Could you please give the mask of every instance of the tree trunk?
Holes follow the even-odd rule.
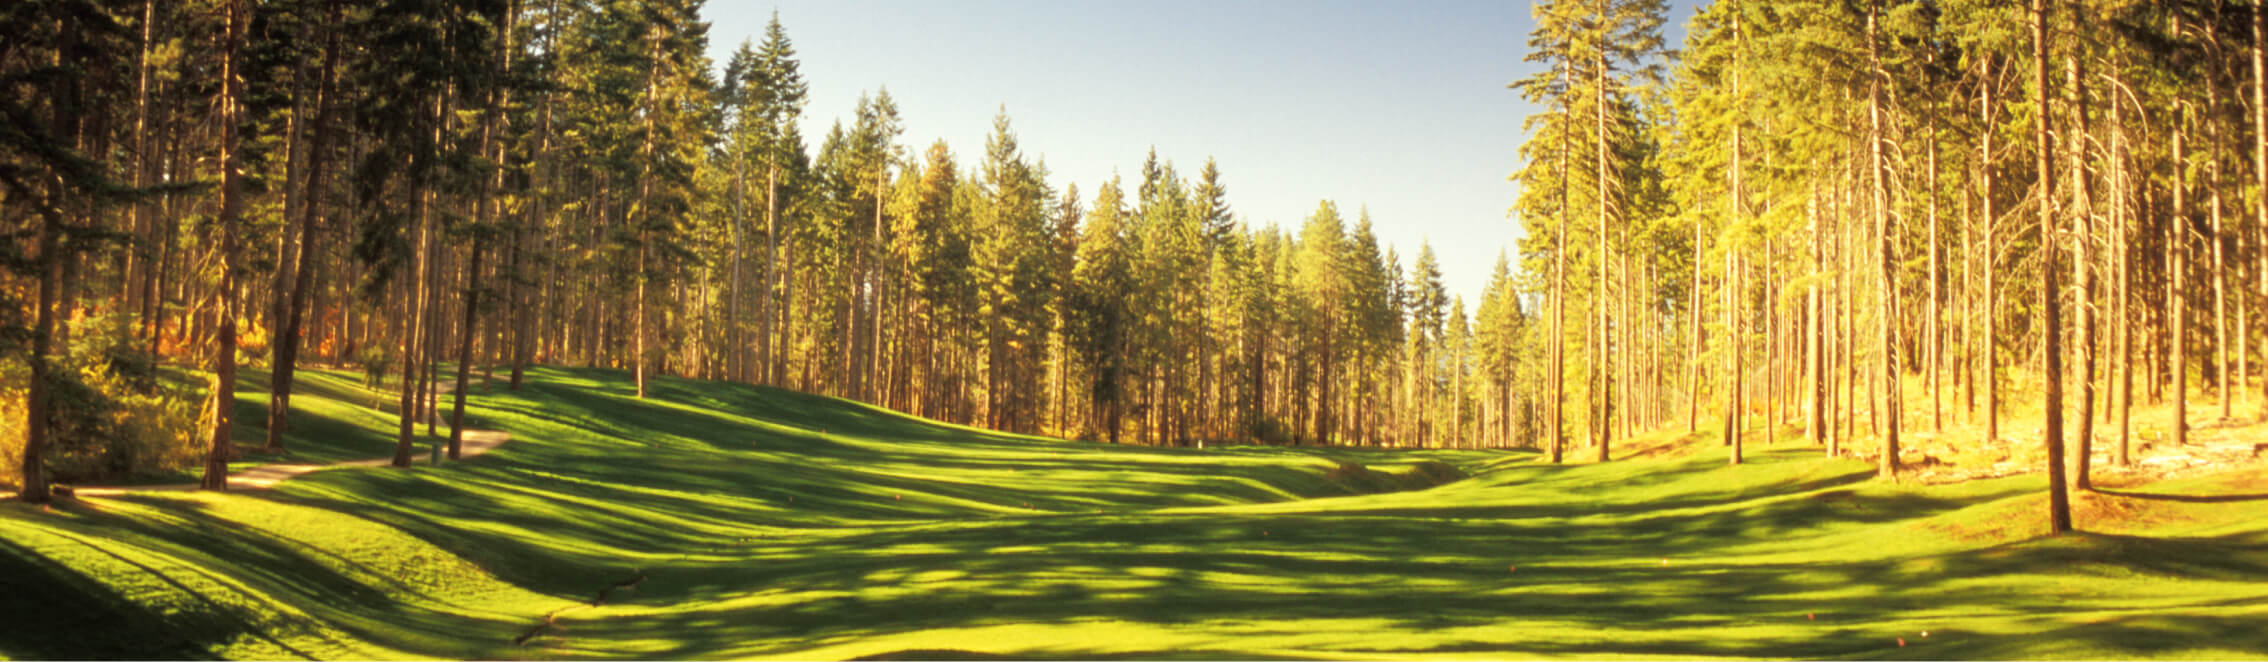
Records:
[[[885,160],[877,175],[875,194],[875,213],[870,244],[873,255],[869,277],[869,326],[870,336],[866,363],[862,381],[870,383],[863,394],[868,401],[883,402],[888,380],[874,381],[878,377],[887,377],[884,362],[884,288],[888,262],[885,250],[883,229],[888,183],[888,164]]]
[[[1552,365],[1550,371],[1552,396],[1550,418],[1549,457],[1553,464],[1562,464],[1564,449],[1564,316],[1566,289],[1566,227],[1572,220],[1568,205],[1570,188],[1572,112],[1570,98],[1562,96],[1562,120],[1559,127],[1560,146],[1559,163],[1559,222],[1555,224],[1555,244],[1553,260],[1553,286],[1550,349]],[[1572,64],[1563,61],[1561,79],[1569,88],[1572,84]]]
[[[1702,269],[1700,265],[1704,239],[1702,223],[1697,218],[1693,225],[1694,263],[1689,305],[1690,319],[1690,341],[1688,351],[1687,434],[1697,432],[1697,417],[1702,394],[1700,377],[1703,369],[1701,364],[1702,330]]]
[[[2114,100],[2110,105],[2111,145],[2109,162],[2113,172],[2110,187],[2110,216],[2116,268],[2113,284],[2109,289],[2114,301],[2113,327],[2116,335],[2116,360],[2111,363],[2118,368],[2117,420],[2119,438],[2115,460],[2119,466],[2128,466],[2131,430],[2131,413],[2133,389],[2133,331],[2131,317],[2131,255],[2128,205],[2129,185],[2126,174],[2127,151],[2121,103]]]
[[[480,274],[485,248],[485,240],[476,234],[472,243],[466,269],[463,316],[456,357],[452,411],[450,418],[450,435],[447,445],[447,458],[453,461],[460,458],[464,424],[464,410],[469,388],[469,371],[473,361],[472,351],[481,291]],[[477,214],[483,217],[475,223],[486,224],[487,195],[484,191],[478,204],[482,210]]]
[[[2053,139],[2048,126],[2051,116],[2047,80],[2047,0],[2032,0],[2031,10],[2033,21],[2034,90],[2037,98],[2037,114],[2035,118],[2035,162],[2041,194],[2038,208],[2042,285],[2040,290],[2043,313],[2045,412],[2045,429],[2050,499],[2050,534],[2059,534],[2073,529],[2065,483],[2063,450],[2061,314],[2059,309],[2058,248],[2052,237],[2055,213]]]
[[[2251,78],[2254,162],[2254,229],[2262,234],[2254,246],[2261,256],[2255,267],[2261,296],[2268,297],[2268,104],[2268,73],[2268,46],[2262,43],[2268,35],[2268,2],[2254,0],[2249,23],[2250,41]],[[2243,353],[2239,371],[2243,369],[2250,356]],[[2263,380],[2264,398],[2268,398],[2268,380]],[[2263,414],[2268,416],[2268,400],[2264,400]],[[2241,343],[2249,334],[2239,334]]]
[[[2171,211],[2165,238],[2168,248],[2167,269],[2170,273],[2167,299],[2171,321],[2166,333],[2170,356],[2168,362],[2169,387],[2172,395],[2172,435],[2174,446],[2186,445],[2186,395],[2188,306],[2186,284],[2190,222],[2186,214],[2187,180],[2184,141],[2191,110],[2185,103],[2181,108],[2171,139],[2173,173]]]
[[[2227,271],[2224,245],[2227,239],[2223,222],[2223,199],[2221,190],[2224,184],[2221,169],[2223,142],[2222,138],[2218,86],[2206,83],[2207,103],[2206,118],[2209,140],[2205,153],[2211,251],[2211,273],[2213,292],[2213,372],[2222,419],[2227,420],[2231,413],[2230,385],[2228,377],[2230,360],[2227,339]]]
[[[1979,167],[1982,230],[1980,234],[1980,259],[1981,285],[1979,315],[1982,319],[1983,333],[1978,336],[1979,352],[1983,358],[1977,378],[1984,394],[1985,441],[1998,441],[1998,394],[1997,311],[1994,294],[1997,271],[1997,253],[1994,247],[1996,219],[1993,206],[1992,139],[1991,56],[1980,58],[1980,121],[1985,128],[1980,131]]]
[[[482,293],[483,263],[495,196],[504,183],[504,173],[502,167],[482,186],[475,202],[475,229],[465,272],[466,276],[465,303],[458,350],[447,456],[451,460],[460,459],[464,425],[464,411],[469,388],[468,382],[480,299]],[[501,43],[492,61],[491,76],[494,86],[485,105],[478,148],[483,157],[491,158],[501,166],[506,157],[500,152],[491,154],[495,144],[496,123],[503,108],[509,104],[509,88],[501,84],[507,77],[513,45],[512,40],[518,13],[518,2],[510,2],[506,4]]]
[[[402,381],[399,393],[397,443],[392,463],[394,467],[409,467],[412,460],[417,407],[418,385],[417,373],[422,360],[420,353],[424,336],[429,266],[428,250],[431,240],[429,193],[424,190],[423,182],[416,182],[410,194],[416,208],[411,214],[417,219],[415,251],[412,258],[414,277],[406,287],[410,295],[407,305],[409,312],[400,342],[401,347],[399,359],[402,370]]]
[[[1607,462],[1610,457],[1611,422],[1613,414],[1610,397],[1613,389],[1606,363],[1612,360],[1609,330],[1611,325],[1606,302],[1609,206],[1609,195],[1606,132],[1607,64],[1602,53],[1595,64],[1594,80],[1597,97],[1595,101],[1595,150],[1598,230],[1597,245],[1598,280],[1595,287],[1594,307],[1597,313],[1594,335],[1597,359],[1592,367],[1596,386],[1595,394],[1597,426],[1597,462]]]
[[[1772,444],[1773,430],[1778,421],[1776,415],[1779,402],[1778,384],[1774,374],[1777,363],[1777,349],[1775,341],[1774,287],[1771,263],[1773,256],[1773,243],[1767,234],[1759,262],[1760,276],[1759,285],[1761,299],[1760,320],[1761,327],[1759,335],[1765,354],[1760,372],[1765,403],[1759,443]]]
[[[1881,284],[1879,307],[1880,347],[1884,433],[1878,471],[1881,477],[1895,481],[1899,470],[1900,390],[1895,337],[1897,316],[1895,270],[1896,264],[1887,213],[1886,168],[1882,151],[1884,139],[1883,135],[1881,98],[1882,76],[1877,39],[1877,17],[1880,2],[1876,0],[1870,7],[1867,22],[1870,80],[1869,91],[1869,142],[1872,213],[1878,236]]]
[[[317,83],[313,137],[307,149],[309,162],[305,183],[306,191],[300,211],[299,245],[292,287],[277,330],[272,339],[274,354],[271,367],[271,392],[265,451],[280,453],[282,436],[288,429],[288,414],[307,301],[313,289],[313,272],[317,266],[309,258],[319,245],[318,221],[324,208],[324,178],[329,159],[328,149],[332,138],[330,111],[334,71],[338,57],[338,23],[341,11],[339,0],[330,0],[324,30],[325,38],[324,55]]]
[[[228,460],[232,454],[232,422],[236,373],[237,275],[238,227],[243,203],[240,142],[244,96],[240,59],[251,15],[247,0],[230,0],[223,5],[227,23],[222,79],[221,177],[219,215],[215,222],[220,238],[218,257],[220,273],[219,286],[215,297],[217,313],[212,391],[213,410],[209,434],[210,444],[200,485],[201,489],[220,490],[228,489]]]
[[[1725,346],[1727,368],[1725,418],[1723,424],[1724,444],[1730,448],[1730,463],[1739,464],[1743,458],[1740,438],[1742,379],[1740,360],[1741,347],[1740,338],[1738,294],[1740,284],[1736,253],[1729,244],[1725,251],[1724,305],[1727,342]]]
[[[1810,409],[1807,426],[1807,436],[1815,446],[1823,446],[1828,432],[1828,401],[1831,397],[1827,380],[1826,349],[1827,340],[1821,286],[1814,279],[1807,287],[1808,320],[1809,328],[1806,334],[1807,354],[1807,368],[1810,373],[1809,397]],[[1819,198],[1816,180],[1811,185],[1811,195],[1806,205],[1807,229],[1811,244],[1812,274],[1825,274],[1824,239],[1819,221]]]
[[[767,288],[773,298],[769,311],[773,316],[773,328],[766,343],[769,362],[764,383],[774,386],[783,386],[786,380],[786,351],[792,295],[791,265],[784,264],[786,257],[783,251],[791,249],[781,240],[778,198],[778,184],[779,168],[775,163],[767,171],[767,191],[766,196],[769,258],[766,270]]]
[[[27,385],[24,424],[25,439],[21,459],[20,499],[30,503],[46,503],[52,498],[44,469],[44,456],[48,434],[49,412],[49,356],[52,351],[52,332],[56,324],[54,306],[61,279],[60,237],[63,233],[62,211],[51,206],[43,211],[33,243],[37,246],[39,277],[32,338],[32,350],[29,360],[31,376]],[[58,176],[51,183],[51,200],[58,201],[64,196],[64,184]]]
[[[540,226],[549,216],[547,205],[551,195],[552,170],[550,166],[553,96],[546,85],[541,94],[536,143],[531,158],[535,160],[531,175],[535,188],[521,227],[515,229],[515,236],[523,238],[532,232],[537,238],[537,255],[545,255],[546,277],[536,280],[539,303],[525,306],[526,310],[519,310],[516,302],[510,389],[519,390],[547,311],[548,294],[555,285],[551,276],[557,257],[549,257],[550,234]],[[545,52],[556,50],[557,29],[560,19],[558,0],[550,0],[545,11]],[[522,276],[519,260],[520,240],[515,240],[514,260],[511,269],[515,279]],[[553,68],[546,67],[548,77]]]
[[[2092,441],[2094,435],[2095,357],[2096,327],[2092,309],[2093,273],[2088,269],[2087,242],[2092,233],[2091,222],[2092,202],[2085,164],[2085,153],[2090,137],[2084,106],[2086,102],[2086,80],[2078,55],[2066,53],[2067,79],[2072,102],[2072,136],[2070,140],[2071,182],[2074,209],[2072,213],[2074,283],[2077,287],[2073,298],[2078,338],[2073,345],[2080,381],[2080,396],[2078,400],[2076,457],[2072,488],[2091,491],[2090,476]]]
[[[156,0],[143,0],[140,42],[137,48],[135,110],[133,135],[132,185],[138,189],[148,185],[151,174],[151,93],[154,68],[151,58],[155,42]],[[129,209],[129,237],[122,274],[121,308],[138,312],[146,329],[150,316],[147,301],[154,292],[145,289],[148,281],[144,274],[155,270],[144,253],[151,248],[150,236],[155,225],[149,202],[137,200]]]
[[[1729,463],[1738,465],[1742,462],[1741,430],[1743,385],[1741,360],[1742,340],[1740,295],[1741,285],[1736,242],[1727,242],[1723,248],[1725,253],[1724,305],[1725,314],[1727,390],[1726,419],[1724,423],[1724,444],[1730,447]],[[1731,128],[1727,174],[1727,233],[1737,233],[1746,213],[1742,196],[1742,123],[1737,118]],[[1732,90],[1735,102],[1740,98],[1739,57],[1739,22],[1736,8],[1733,24],[1736,53]]]
[[[438,360],[444,356],[441,344],[447,331],[446,317],[441,311],[444,286],[443,281],[448,278],[450,267],[448,246],[432,246],[433,254],[426,257],[435,265],[428,270],[430,281],[427,286],[426,323],[424,346],[420,351],[421,359],[419,377],[420,401],[419,415],[423,417],[427,437],[437,436],[438,416]],[[453,117],[454,99],[452,94],[444,108],[443,117]]]
[[[1925,385],[1930,401],[1932,433],[1941,433],[1943,429],[1943,407],[1940,380],[1942,362],[1940,282],[1942,277],[1939,252],[1938,155],[1938,105],[1933,86],[1927,99],[1928,129],[1925,181],[1921,191],[1927,198],[1927,234],[1926,239],[1928,260],[1925,326],[1925,357],[1922,364],[1926,367]],[[1934,71],[1935,49],[1931,47],[1929,60]]]

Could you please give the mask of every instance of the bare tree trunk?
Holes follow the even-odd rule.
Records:
[[[1569,172],[1571,168],[1571,150],[1572,108],[1568,98],[1562,97],[1562,121],[1559,127],[1560,141],[1559,168],[1559,222],[1555,224],[1551,337],[1549,344],[1552,362],[1550,376],[1552,394],[1550,420],[1549,458],[1554,465],[1563,462],[1564,438],[1564,306],[1566,294],[1566,225],[1572,221],[1569,211]],[[1561,79],[1571,86],[1572,65],[1563,61]]]
[[[220,490],[228,489],[228,460],[232,454],[232,419],[236,378],[238,233],[243,203],[240,142],[244,97],[243,73],[239,63],[252,12],[247,0],[228,0],[224,5],[227,34],[224,47],[221,146],[222,177],[217,228],[220,237],[219,258],[220,279],[216,300],[217,315],[212,389],[213,414],[209,433],[210,444],[200,484],[201,489]]]
[[[2228,375],[2230,360],[2227,339],[2227,270],[2224,245],[2227,239],[2223,222],[2223,200],[2221,190],[2224,184],[2220,166],[2224,144],[2221,129],[2218,86],[2206,84],[2207,110],[2205,115],[2209,139],[2206,155],[2207,176],[2209,184],[2206,188],[2211,232],[2211,275],[2213,282],[2213,348],[2214,374],[2222,420],[2229,419],[2232,410]]]
[[[522,227],[515,230],[516,235],[523,238],[532,233],[537,237],[537,254],[547,256],[544,262],[546,277],[536,280],[539,285],[537,297],[545,303],[527,306],[528,310],[515,309],[514,316],[529,315],[535,322],[521,321],[515,325],[513,353],[509,388],[517,392],[523,381],[525,367],[531,359],[538,331],[542,326],[556,279],[549,276],[556,273],[557,258],[549,256],[550,235],[541,226],[550,214],[548,207],[554,175],[550,163],[551,151],[553,95],[547,89],[542,92],[536,142],[532,157],[535,161],[532,176],[536,183],[537,193],[533,195]],[[557,26],[560,22],[558,0],[549,0],[545,15],[545,53],[556,51]],[[515,279],[521,276],[518,260],[519,243],[516,239],[512,269]],[[547,68],[547,76],[552,75],[551,68]]]
[[[1775,425],[1780,421],[1776,417],[1779,404],[1779,386],[1775,373],[1778,357],[1775,339],[1776,324],[1774,283],[1771,263],[1773,256],[1773,242],[1768,235],[1765,240],[1759,267],[1762,273],[1760,278],[1762,327],[1760,337],[1765,353],[1761,375],[1763,384],[1765,403],[1760,442],[1768,446],[1773,442]]]
[[[640,399],[647,397],[647,360],[646,355],[647,323],[647,293],[650,274],[646,273],[648,255],[647,244],[649,237],[642,227],[638,234],[639,247],[637,260],[639,270],[636,276],[635,297],[632,309],[633,323],[633,351],[630,359],[635,383],[635,396]]]
[[[494,216],[492,206],[495,196],[504,183],[504,171],[500,167],[479,192],[475,202],[476,228],[466,269],[466,286],[462,330],[460,334],[447,455],[450,460],[460,459],[469,376],[480,299],[483,292],[482,267],[490,221]],[[491,154],[495,144],[496,123],[502,109],[510,103],[508,89],[499,82],[489,93],[482,120],[481,139],[478,148],[483,156],[502,164],[506,157],[500,152]],[[491,67],[492,78],[498,81],[505,80],[511,64],[512,40],[518,14],[518,1],[507,2],[500,46],[494,56]]]
[[[1923,364],[1926,368],[1926,387],[1930,400],[1932,433],[1941,433],[1943,428],[1943,407],[1940,380],[1943,358],[1940,325],[1942,315],[1940,285],[1942,274],[1939,255],[1938,152],[1937,128],[1938,105],[1933,86],[1927,100],[1928,125],[1927,158],[1923,195],[1927,196],[1927,248],[1928,260],[1925,329],[1926,354]],[[1929,58],[1934,71],[1935,51],[1932,47]]]
[[[2168,223],[2166,241],[2169,253],[2166,263],[2170,276],[2168,286],[2170,295],[2167,299],[2171,322],[2166,334],[2169,347],[2168,373],[2173,402],[2173,441],[2176,446],[2186,445],[2186,395],[2188,308],[2186,282],[2189,222],[2185,206],[2187,190],[2184,144],[2190,108],[2184,103],[2171,137],[2173,177],[2172,186],[2171,216]]]
[[[631,362],[635,385],[635,396],[640,399],[647,398],[648,384],[647,330],[648,326],[648,285],[652,277],[649,259],[650,229],[653,214],[650,206],[656,136],[658,129],[658,102],[661,70],[661,39],[654,37],[649,39],[649,61],[654,63],[647,73],[645,96],[646,131],[641,141],[641,167],[636,204],[639,217],[630,221],[636,223],[637,250],[635,293],[633,308],[633,346]]]
[[[876,204],[871,244],[874,253],[869,281],[870,316],[869,320],[870,338],[864,379],[871,382],[864,395],[867,400],[878,402],[885,401],[885,391],[887,387],[886,371],[883,359],[885,342],[884,325],[884,288],[888,262],[884,241],[884,207],[887,203],[889,167],[886,159],[877,174],[875,194]],[[881,381],[872,381],[883,376]]]
[[[1841,335],[1838,347],[1839,364],[1836,368],[1843,386],[1838,410],[1841,414],[1840,434],[1830,440],[1828,457],[1839,457],[1842,447],[1855,437],[1857,417],[1857,381],[1856,288],[1857,278],[1852,263],[1856,248],[1853,244],[1851,226],[1853,222],[1851,195],[1853,174],[1846,168],[1842,185],[1838,187],[1838,217],[1835,243],[1841,279],[1836,296]]]
[[[1724,247],[1725,256],[1724,303],[1725,313],[1727,390],[1724,429],[1724,443],[1730,448],[1729,463],[1738,465],[1742,460],[1741,436],[1743,381],[1741,358],[1743,347],[1742,339],[1740,295],[1741,285],[1737,244],[1728,242]],[[1726,172],[1727,190],[1727,231],[1737,233],[1746,211],[1742,194],[1742,123],[1736,121],[1731,128],[1728,167]],[[1737,104],[1740,93],[1739,67],[1736,60],[1732,91]],[[1736,17],[1733,24],[1737,59],[1739,40],[1739,23]]]
[[[780,237],[778,194],[779,166],[771,165],[767,172],[767,191],[766,195],[769,257],[767,267],[766,286],[774,298],[771,307],[774,323],[767,346],[770,363],[766,371],[765,384],[782,387],[786,380],[786,360],[792,289],[791,265],[783,265],[785,244]]]
[[[1977,225],[1972,209],[1973,197],[1965,186],[1961,192],[1959,221],[1957,228],[1961,244],[1959,280],[1955,288],[1958,299],[1953,306],[1962,323],[1952,324],[1946,338],[1957,356],[1949,362],[1956,393],[1955,397],[1964,422],[1973,422],[1975,412],[1974,401],[1975,385],[1973,336],[1969,327],[1973,324],[1976,298],[1970,275],[1978,269],[1975,246],[1977,241],[1971,229]]]
[[[1823,319],[1824,311],[1821,286],[1814,280],[1807,285],[1808,329],[1805,340],[1807,347],[1807,369],[1810,374],[1809,395],[1810,407],[1806,431],[1808,439],[1816,446],[1824,445],[1826,437],[1828,400],[1831,396],[1826,379],[1826,330]],[[1810,237],[1812,272],[1816,274],[1825,273],[1824,252],[1824,239],[1819,221],[1819,198],[1816,180],[1811,185],[1811,193],[1806,205],[1807,233]]]
[[[446,318],[442,312],[443,281],[449,277],[451,267],[448,246],[434,246],[432,255],[426,257],[435,264],[428,272],[431,282],[427,285],[426,324],[424,347],[420,351],[421,361],[419,374],[420,404],[419,413],[423,418],[427,436],[437,436],[438,416],[438,360],[444,356],[441,344],[447,332]],[[444,117],[452,117],[455,104],[452,95],[444,107]]]
[[[140,42],[137,48],[137,75],[133,137],[132,184],[137,189],[147,186],[151,175],[151,92],[154,68],[151,58],[155,42],[156,4],[154,0],[143,0]],[[129,208],[129,236],[122,275],[121,308],[141,312],[145,327],[149,318],[145,302],[151,293],[142,291],[146,280],[142,274],[153,270],[143,253],[149,249],[151,229],[155,224],[147,201],[136,201]]]
[[[1607,115],[1606,62],[1603,55],[1597,60],[1594,74],[1597,97],[1595,101],[1596,155],[1598,215],[1598,281],[1595,285],[1597,319],[1595,332],[1597,360],[1592,367],[1598,391],[1594,394],[1597,408],[1597,462],[1609,461],[1613,414],[1611,395],[1613,386],[1605,364],[1611,360],[1609,331],[1611,324],[1606,303],[1609,203],[1606,127]]]
[[[1980,124],[1986,128],[1980,131],[1979,169],[1983,228],[1980,237],[1981,297],[1979,309],[1984,331],[1978,336],[1979,352],[1983,358],[1979,377],[1985,397],[1985,441],[1998,441],[1998,393],[1997,312],[1994,293],[1997,271],[1997,253],[1994,247],[1996,219],[1993,206],[1992,141],[1991,56],[1980,57]]]
[[[415,252],[413,258],[414,277],[408,286],[410,297],[407,305],[409,313],[401,339],[400,359],[402,370],[402,382],[399,394],[397,444],[392,467],[410,467],[412,458],[417,407],[418,385],[417,373],[422,360],[420,352],[424,335],[428,281],[430,233],[430,194],[424,190],[423,182],[418,182],[411,193],[415,209],[411,214],[417,219]]]
[[[333,74],[338,57],[338,24],[341,12],[339,0],[330,0],[324,29],[325,45],[314,104],[314,132],[307,150],[310,161],[305,183],[305,199],[300,209],[299,245],[292,288],[277,331],[273,336],[274,355],[271,365],[271,393],[265,450],[272,453],[282,451],[282,436],[288,429],[288,412],[307,301],[314,286],[312,277],[316,267],[308,257],[319,247],[318,221],[324,208],[324,179],[332,136],[329,106],[333,89]]]
[[[1870,79],[1869,92],[1869,143],[1872,208],[1880,249],[1881,289],[1879,295],[1880,353],[1885,427],[1879,471],[1881,477],[1895,481],[1899,468],[1900,394],[1895,335],[1896,307],[1895,258],[1888,224],[1886,172],[1882,150],[1884,140],[1882,123],[1881,90],[1883,73],[1880,68],[1876,17],[1881,3],[1877,0],[1870,7],[1867,22]]]
[[[2093,274],[2088,268],[2087,243],[2092,233],[2091,222],[2092,202],[2085,163],[2086,144],[2091,140],[2084,107],[2086,100],[2085,76],[2077,53],[2066,53],[2067,76],[2072,102],[2072,135],[2070,142],[2072,200],[2075,208],[2072,213],[2074,284],[2077,288],[2073,298],[2078,337],[2073,345],[2080,379],[2080,396],[2078,400],[2076,456],[2072,487],[2079,490],[2091,490],[2090,469],[2094,431],[2095,363],[2095,317],[2092,310]]]
[[[2133,331],[2131,317],[2131,257],[2130,238],[2132,231],[2128,226],[2129,183],[2126,174],[2127,153],[2122,107],[2115,99],[2110,105],[2111,143],[2109,162],[2112,169],[2109,210],[2116,269],[2110,290],[2114,301],[2113,327],[2116,335],[2116,360],[2111,363],[2119,369],[2117,418],[2119,440],[2115,460],[2119,466],[2128,466],[2131,429],[2131,413],[2133,389]]]
[[[1739,318],[1739,291],[1740,284],[1737,254],[1729,245],[1725,253],[1724,306],[1725,310],[1727,389],[1723,428],[1724,444],[1730,448],[1730,464],[1739,464],[1742,459],[1741,435],[1743,379],[1740,358],[1742,348]]]
[[[2064,474],[2061,323],[2057,259],[2059,250],[2052,238],[2055,212],[2053,138],[2048,127],[2051,116],[2047,80],[2047,0],[2032,0],[2034,75],[2034,88],[2037,99],[2037,114],[2035,118],[2035,161],[2041,193],[2038,209],[2042,282],[2041,293],[2043,316],[2045,403],[2045,429],[2050,499],[2050,534],[2058,534],[2072,530],[2072,525]]]
[[[743,240],[742,228],[745,223],[745,192],[744,154],[735,149],[732,162],[732,183],[733,195],[731,216],[727,223],[732,243],[725,318],[727,327],[726,342],[729,346],[725,361],[727,378],[736,381],[746,381],[747,355],[742,337],[742,322],[738,308],[744,296],[742,292]]]
[[[1693,244],[1696,258],[1691,285],[1690,312],[1690,341],[1688,353],[1687,432],[1691,434],[1697,430],[1697,417],[1702,395],[1701,384],[1701,350],[1703,341],[1701,306],[1702,276],[1703,271],[1698,264],[1704,242],[1703,225],[1696,219],[1693,229]]]
[[[54,306],[61,279],[60,236],[63,232],[61,210],[54,208],[64,195],[64,184],[59,177],[50,182],[51,193],[33,241],[37,247],[39,276],[32,340],[32,350],[29,360],[31,375],[26,391],[25,417],[23,425],[25,434],[21,460],[20,499],[30,503],[46,503],[52,498],[44,469],[44,462],[49,416],[49,356],[52,352],[55,321]]]
[[[2254,244],[2261,255],[2255,269],[2261,296],[2268,297],[2268,46],[2262,43],[2268,35],[2268,2],[2254,0],[2249,23],[2250,41],[2251,78],[2254,162],[2254,229],[2261,233],[2261,240]],[[2243,354],[2239,368],[2242,372],[2249,359],[2249,354]],[[2268,398],[2268,380],[2263,380],[2264,398]],[[2240,343],[2248,337],[2248,333],[2240,333]],[[2268,401],[2264,401],[2264,414],[2268,414]],[[2240,325],[2245,318],[2240,315]]]
[[[470,248],[469,260],[466,268],[463,317],[456,355],[452,412],[450,418],[450,435],[447,445],[447,458],[453,460],[460,458],[470,368],[473,362],[473,350],[480,296],[482,290],[480,270],[485,250],[485,241],[476,235]],[[485,218],[488,194],[484,192],[480,197],[485,198],[477,203],[482,210],[476,214]],[[487,219],[483,218],[475,223],[485,224]]]

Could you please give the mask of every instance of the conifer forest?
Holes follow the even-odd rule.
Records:
[[[897,97],[876,85],[844,117],[813,117],[814,82],[779,10],[757,35],[713,30],[704,0],[14,0],[0,3],[0,483],[0,585],[1,658],[344,658],[1587,657],[2268,657],[2268,494],[2268,315],[2268,195],[2268,3],[2243,0],[1533,0],[1495,92],[1533,111],[1500,119],[1512,204],[1475,242],[1503,248],[1482,283],[1455,283],[1431,242],[1394,246],[1385,230],[1412,222],[1323,189],[1303,217],[1267,218],[1239,205],[1238,185],[1284,175],[1197,153],[1118,153],[1124,175],[1072,182],[999,105],[982,145],[911,135]]]

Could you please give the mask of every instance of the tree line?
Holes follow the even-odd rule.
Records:
[[[2135,442],[2134,404],[2167,402],[2170,443],[2186,444],[2192,388],[2205,392],[2211,417],[2245,417],[2257,328],[2248,318],[2268,290],[2268,146],[2260,2],[2033,0],[2026,4],[1964,0],[1719,0],[1698,9],[1681,52],[1667,53],[1658,38],[1663,6],[1658,0],[1559,0],[1539,4],[1529,57],[1546,65],[1514,86],[1539,105],[1520,170],[1523,274],[1543,285],[1547,345],[1545,434],[1556,458],[1560,438],[1586,439],[1605,459],[1609,441],[1638,429],[1698,429],[1710,412],[1732,462],[1740,462],[1742,442],[1796,431],[1831,454],[1869,452],[1887,479],[1904,472],[1901,438],[1957,423],[1981,426],[1987,441],[2016,437],[2044,445],[2054,529],[2070,528],[2067,489],[2087,489],[2096,447],[2125,464]],[[2043,416],[2038,434],[2001,425],[2010,392],[2036,382]]]
[[[515,389],[532,363],[621,368],[639,398],[656,373],[749,382],[855,398],[947,421],[1116,442],[1184,445],[1206,440],[1416,446],[1508,445],[1528,437],[1540,403],[1519,388],[1529,334],[1521,282],[1502,260],[1478,303],[1448,296],[1430,246],[1408,259],[1378,242],[1369,213],[1326,202],[1288,228],[1235,215],[1222,169],[1210,159],[1191,177],[1151,152],[1134,180],[1060,185],[1019,142],[1004,108],[973,165],[942,141],[910,150],[889,92],[877,89],[812,145],[801,129],[808,88],[794,46],[778,19],[714,68],[699,0],[27,0],[2,13],[0,207],[6,217],[4,346],[15,485],[26,499],[46,499],[49,479],[84,480],[139,468],[115,461],[90,469],[60,458],[123,453],[110,436],[169,436],[193,445],[209,488],[225,488],[234,428],[261,426],[267,452],[283,451],[296,368],[321,362],[395,374],[396,465],[410,463],[421,423],[455,457],[471,371],[498,372]],[[232,421],[239,368],[265,369],[271,392],[265,421]],[[189,392],[165,389],[160,363],[206,376],[199,406],[123,406]]]
[[[398,462],[407,463],[419,422],[432,434],[460,416],[468,373],[544,363],[622,368],[640,396],[652,373],[743,381],[862,399],[926,416],[1004,430],[1161,445],[1217,440],[1416,446],[1534,445],[1559,462],[1572,447],[1609,460],[1617,440],[1710,427],[1738,463],[1745,441],[1796,431],[1831,454],[1867,453],[1895,479],[1910,431],[1973,423],[1997,440],[2010,394],[2038,382],[2057,525],[2067,526],[2065,485],[2085,490],[2097,441],[2120,463],[2131,455],[2134,402],[2170,404],[2173,443],[2184,443],[2193,387],[2226,419],[2247,407],[2253,305],[2268,294],[2268,164],[2260,6],[2230,1],[1719,0],[1699,9],[1679,50],[1663,44],[1661,0],[1556,0],[1540,3],[1527,45],[1533,73],[1511,86],[1538,107],[1517,160],[1519,249],[1500,262],[1477,303],[1448,296],[1430,247],[1406,257],[1378,241],[1368,212],[1325,202],[1287,227],[1238,217],[1221,168],[1208,159],[1193,177],[1150,153],[1131,180],[1057,184],[1001,113],[973,165],[941,141],[910,149],[893,98],[877,89],[812,145],[800,131],[808,87],[779,21],[713,68],[698,3],[686,0],[212,0],[28,0],[2,14],[0,208],[7,216],[3,384],[21,416],[19,490],[44,497],[43,460],[100,428],[92,411],[175,412],[142,404],[158,361],[212,375],[195,427],[211,475],[226,470],[232,373],[243,360],[270,370],[269,447],[288,426],[292,370],[306,359],[397,371]]]

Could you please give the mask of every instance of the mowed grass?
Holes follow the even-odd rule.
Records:
[[[1712,443],[1661,436],[1632,444],[1694,444],[1693,451],[1604,464],[1546,465],[1527,452],[1269,448],[1149,449],[1023,437],[930,422],[847,401],[756,387],[662,378],[642,402],[619,371],[540,369],[520,392],[474,389],[474,417],[516,439],[485,456],[433,469],[333,469],[257,494],[147,494],[44,509],[0,506],[0,645],[10,657],[951,658],[1507,658],[1550,657],[1933,658],[2268,657],[2268,476],[2259,471],[2152,485],[2080,499],[2081,535],[2045,539],[2041,478],[2017,477],[1932,487],[1879,483],[1863,463],[1824,459],[1810,447],[1751,445],[1749,465],[1728,468]],[[383,417],[350,375],[321,372],[290,444],[298,452],[375,457],[391,449]]]

